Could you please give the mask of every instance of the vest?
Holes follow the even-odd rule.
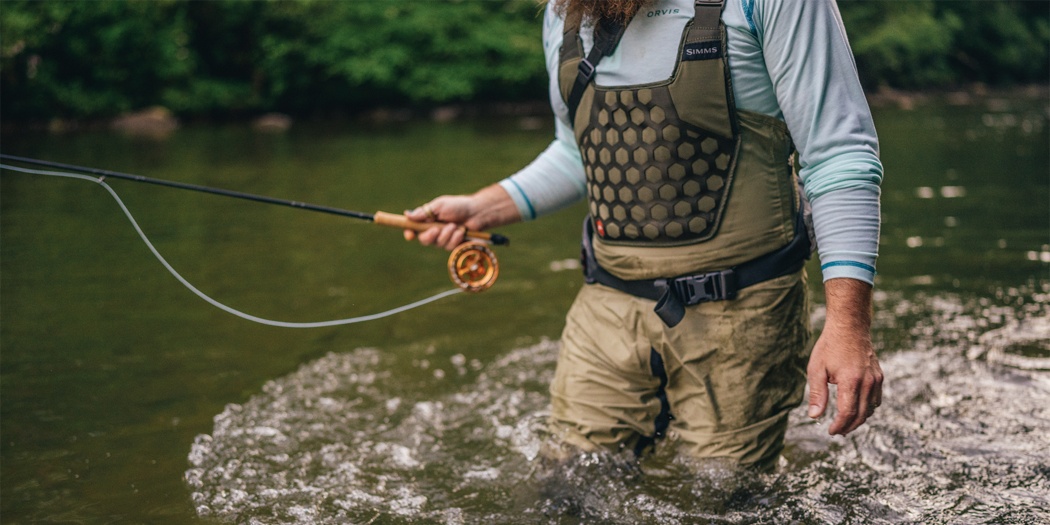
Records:
[[[586,173],[589,216],[593,226],[595,258],[603,268],[622,279],[650,279],[727,268],[785,246],[793,238],[795,218],[800,202],[792,163],[793,145],[785,125],[775,118],[734,108],[727,53],[726,29],[720,17],[724,1],[696,0],[694,18],[684,28],[673,76],[664,81],[634,86],[599,86],[590,78],[573,93],[582,71],[595,65],[584,60],[578,25],[567,24],[560,53],[559,78],[560,93],[570,108],[570,116]]]

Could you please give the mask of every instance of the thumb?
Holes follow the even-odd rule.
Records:
[[[404,211],[404,215],[409,219],[416,222],[422,222],[426,221],[428,217],[422,206],[413,209]]]
[[[815,419],[821,417],[825,411],[828,399],[828,379],[826,371],[823,366],[819,366],[808,372],[809,398],[808,417]]]

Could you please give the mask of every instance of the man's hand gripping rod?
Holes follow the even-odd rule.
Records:
[[[454,283],[465,291],[474,293],[483,291],[492,286],[498,276],[499,268],[495,254],[485,243],[489,242],[496,245],[509,245],[509,238],[499,234],[467,230],[463,227],[465,238],[474,239],[461,244],[452,251],[448,263],[449,274]],[[376,224],[420,232],[436,227],[443,227],[447,223],[413,221],[402,215],[378,211],[374,215],[372,220]]]
[[[373,220],[376,224],[393,227],[406,230],[412,230],[418,232],[422,232],[434,227],[443,227],[448,223],[434,222],[421,222],[413,221],[402,215],[378,211],[373,216]],[[493,233],[469,230],[462,226],[466,238],[482,240],[490,242],[495,245],[509,245],[509,239],[502,235]]]

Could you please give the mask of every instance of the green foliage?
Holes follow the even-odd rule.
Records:
[[[540,6],[536,0],[272,0],[265,1],[105,0],[82,2],[58,0],[4,0],[0,15],[0,106],[5,120],[102,117],[159,104],[182,115],[223,116],[279,111],[301,114],[357,111],[380,105],[434,105],[464,101],[532,99],[544,97],[546,76],[540,39]],[[902,0],[898,1],[839,0],[864,84],[914,88],[978,81],[994,84],[1046,81],[1050,76],[1050,6],[1047,2]]]
[[[186,23],[180,3],[171,0],[152,2],[103,1],[87,3],[18,1],[8,0],[0,11],[0,32],[3,36],[2,69],[3,105],[5,114],[85,116],[122,111],[157,102],[153,97],[165,85],[189,74]]]
[[[283,2],[272,5],[260,42],[261,62],[269,97],[280,106],[293,107],[307,102],[300,95],[310,92],[340,105],[353,107],[372,102],[440,103],[481,98],[497,98],[523,96],[542,84],[544,74],[536,5],[529,1],[497,2],[429,2]]]
[[[1050,4],[1043,2],[1017,1],[957,1],[905,0],[890,2],[841,0],[840,7],[862,78],[867,86],[882,85],[905,88],[935,87],[977,81],[993,84],[1006,84],[1018,82],[1046,82],[1050,76]]]
[[[544,89],[545,75],[540,38],[539,8],[534,0],[284,1],[256,2],[233,0],[203,2],[130,0],[103,0],[88,2],[5,0],[0,15],[0,35],[4,36],[0,61],[0,91],[5,118],[100,117],[160,103],[180,114],[223,115],[274,110],[294,112],[352,111],[380,104],[437,104],[471,100],[533,98]]]
[[[1012,2],[953,2],[948,5],[939,5],[940,9],[956,13],[965,24],[958,33],[957,45],[952,56],[953,64],[965,79],[992,83],[1046,81],[1050,76],[1050,4],[1044,1]]]
[[[849,29],[851,43],[859,68],[866,79],[877,79],[882,83],[909,87],[944,83],[952,78],[953,72],[948,61],[948,56],[953,45],[953,36],[961,27],[961,21],[951,13],[939,18],[932,1],[913,2],[855,2],[843,5],[843,15]]]

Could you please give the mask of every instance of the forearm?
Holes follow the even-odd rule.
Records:
[[[492,184],[476,192],[470,196],[473,209],[471,215],[466,224],[470,229],[485,230],[522,221],[522,215],[507,191],[499,184]]]
[[[856,279],[846,278],[834,278],[825,282],[826,317],[825,328],[856,335],[870,341],[870,336],[872,304],[872,285]]]
[[[586,182],[581,158],[571,133],[566,124],[560,119],[556,120],[556,139],[532,162],[514,175],[503,180],[500,184],[513,200],[524,220],[531,220],[573,204],[586,196]]]

